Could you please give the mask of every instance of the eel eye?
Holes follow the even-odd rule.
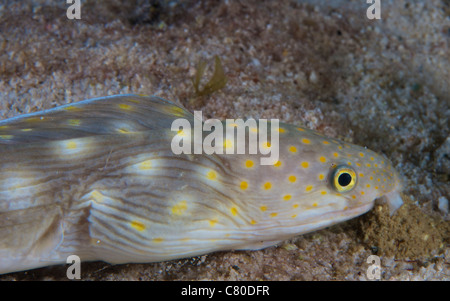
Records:
[[[357,177],[355,171],[351,168],[347,166],[338,166],[335,170],[332,175],[332,181],[333,187],[338,193],[347,192],[351,190],[355,187],[357,181]]]

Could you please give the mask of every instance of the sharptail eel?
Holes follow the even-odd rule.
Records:
[[[131,95],[120,95],[82,101],[48,110],[0,121],[0,273],[5,273],[64,263],[69,255],[78,255],[82,261],[102,260],[110,263],[153,262],[189,257],[220,250],[261,249],[297,235],[313,231],[353,218],[370,210],[377,198],[385,197],[394,210],[401,205],[399,176],[387,158],[365,148],[329,138],[306,128],[279,123],[279,158],[271,165],[260,165],[261,154],[174,154],[171,145],[175,136],[191,134],[171,130],[172,121],[182,118],[194,123],[194,115],[180,106],[158,97]],[[237,140],[221,141],[224,148],[235,147]],[[247,133],[259,131],[258,125],[246,129]],[[224,129],[232,125],[223,123]]]

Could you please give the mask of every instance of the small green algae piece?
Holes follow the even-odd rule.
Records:
[[[192,80],[196,97],[206,96],[212,94],[212,93],[221,89],[226,85],[227,78],[224,72],[220,58],[217,56],[215,56],[215,61],[214,72],[210,80],[204,85],[202,89],[200,89],[200,82],[203,76],[206,66],[206,62],[202,60],[199,62],[195,76]]]

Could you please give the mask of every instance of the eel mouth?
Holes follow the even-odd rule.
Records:
[[[389,208],[390,216],[391,216],[403,205],[403,201],[401,197],[400,192],[396,190],[397,191],[392,191],[378,198],[380,200],[387,203]]]
[[[327,227],[331,226],[338,223],[346,221],[359,216],[366,213],[372,209],[375,202],[371,201],[373,202],[364,203],[360,205],[352,207],[345,210],[337,210],[329,211],[319,215],[310,218],[304,221],[301,225],[305,227],[309,230],[302,233],[314,231]]]
[[[370,201],[364,202],[360,204],[353,204],[344,210],[342,209],[333,210],[316,215],[309,218],[305,219],[303,225],[309,224],[312,225],[321,223],[331,225],[351,219],[357,217],[366,213],[372,209],[377,201],[385,202],[389,205],[389,210],[391,217],[403,204],[403,202],[399,190],[393,190],[381,196]]]
[[[329,212],[320,217],[324,219],[324,220],[328,218],[328,219],[333,220],[332,216],[333,217],[339,216],[338,220],[342,220],[342,221],[354,218],[368,212],[369,211],[373,208],[374,204],[374,202],[369,202],[356,206],[355,206],[345,210],[335,211]],[[338,221],[337,221],[333,223],[340,222]]]

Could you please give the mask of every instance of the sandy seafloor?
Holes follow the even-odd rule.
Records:
[[[366,280],[367,256],[374,254],[381,256],[382,280],[450,280],[449,212],[450,136],[449,132],[450,76],[450,4],[448,0],[414,1],[381,1],[381,20],[366,19],[366,1],[118,1],[82,1],[82,20],[67,20],[65,1],[4,1],[0,4],[0,115],[3,119],[89,98],[124,93],[152,94],[181,103],[190,110],[202,110],[205,118],[278,118],[284,122],[306,126],[330,136],[365,146],[390,158],[404,179],[404,206],[390,218],[386,206],[378,205],[366,215],[321,231],[296,237],[277,246],[257,251],[229,251],[162,263],[113,265],[100,262],[82,264],[82,280]],[[228,80],[226,87],[207,96],[196,97],[191,79],[201,59],[209,63],[205,79],[211,77],[215,55],[221,58]],[[0,280],[65,280],[65,265],[1,275]]]

